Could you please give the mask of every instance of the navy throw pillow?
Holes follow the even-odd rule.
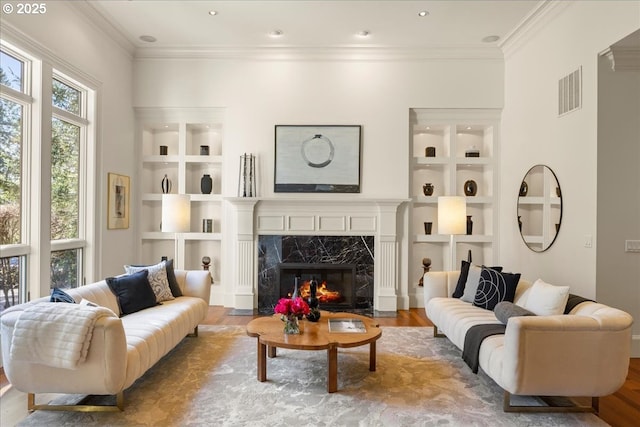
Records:
[[[520,279],[520,273],[504,273],[490,268],[482,267],[480,282],[473,302],[473,305],[489,310],[493,310],[498,303],[504,301],[513,302],[517,285]]]
[[[170,290],[173,296],[177,298],[183,295],[179,286],[175,273],[173,263],[173,259],[169,259],[171,260],[165,261],[165,267]],[[131,265],[131,267],[148,267],[148,265]]]
[[[452,295],[453,298],[459,298],[463,296],[465,287],[467,281],[469,270],[471,263],[467,262],[468,261],[463,260],[461,264],[460,275],[455,289]],[[501,266],[490,267],[490,268],[499,271],[503,271]]]
[[[179,286],[175,273],[173,263],[173,258],[165,262],[166,271],[170,289],[173,296],[177,298],[183,295]]]
[[[465,286],[467,280],[470,264],[469,262],[463,260],[461,265],[460,274],[456,287],[452,295],[453,298],[459,298],[463,295]]]
[[[121,315],[127,315],[156,305],[156,296],[148,281],[148,270],[140,270],[142,271],[129,275],[106,278],[105,280],[112,291],[116,296],[120,307]]]
[[[68,294],[61,289],[59,288],[54,288],[51,294],[50,301],[51,302],[76,303],[74,299]]]

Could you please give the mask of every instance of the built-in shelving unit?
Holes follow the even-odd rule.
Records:
[[[499,126],[500,111],[491,109],[412,109],[410,119],[410,193],[411,197],[410,218],[410,233],[411,237],[409,273],[416,286],[422,274],[422,258],[431,258],[431,271],[459,269],[461,260],[467,258],[468,250],[472,250],[473,262],[491,264],[497,257],[498,174]],[[450,236],[438,234],[438,196],[465,196],[464,185],[469,179],[477,183],[476,196],[466,196],[467,215],[471,215],[473,223],[472,235],[454,235],[454,254],[456,261],[454,266],[450,265]],[[425,195],[422,188],[427,183],[433,184],[433,195]],[[426,235],[424,222],[432,222],[432,234]],[[479,150],[479,157],[466,157],[467,150]],[[427,157],[426,147],[435,147],[435,157]]]
[[[174,258],[177,250],[178,268],[201,269],[202,256],[209,256],[212,260],[210,269],[214,280],[219,280],[222,233],[222,222],[223,136],[223,111],[219,109],[137,109],[138,142],[140,163],[139,184],[135,187],[139,192],[139,219],[140,258],[143,263],[159,262],[162,256]],[[191,219],[190,232],[173,234],[161,232],[162,202],[162,181],[165,175],[171,184],[169,193],[190,195]],[[201,190],[201,177],[206,174],[210,175],[213,181],[211,194],[203,194]],[[202,222],[207,219],[213,220],[211,232],[204,231]],[[161,155],[161,146],[167,146],[167,155]],[[201,146],[207,146],[210,152],[201,154]]]

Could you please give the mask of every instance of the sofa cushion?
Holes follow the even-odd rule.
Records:
[[[167,278],[172,295],[177,298],[183,295],[177,280],[175,273],[173,264],[174,260],[171,259],[165,262]]]
[[[116,277],[112,277],[105,279],[108,285],[117,298],[121,315],[126,315],[157,305],[156,297],[148,281],[148,271],[144,269],[138,272],[128,275]]]
[[[520,273],[504,273],[489,268],[483,267],[481,270],[481,276],[475,297],[473,303],[476,306],[489,310],[493,310],[495,306],[498,302],[505,301],[513,302],[517,285],[520,278]]]
[[[530,316],[535,314],[525,308],[511,302],[507,301],[503,301],[496,304],[493,311],[497,319],[505,325],[510,317],[524,316]]]
[[[171,260],[163,261],[165,264],[167,278],[170,290],[172,294],[175,298],[179,297],[183,295],[175,273],[173,259],[169,259]],[[149,267],[149,265],[132,265],[129,267]],[[125,266],[125,272],[127,267]]]
[[[460,274],[458,280],[456,287],[451,297],[458,298],[463,297],[469,277],[468,276],[470,267],[472,264],[468,262],[463,260],[461,266]],[[477,288],[477,286],[480,277],[479,273],[473,275],[470,281],[470,283],[472,286],[467,293],[467,296],[462,300],[469,302],[473,302]],[[498,271],[502,271],[502,267],[500,266],[489,267]],[[473,265],[477,268],[481,268],[481,266]]]
[[[528,310],[540,316],[551,315],[556,315],[563,314],[568,299],[569,291],[569,286],[556,286],[545,282],[541,279],[537,279],[534,283],[531,288],[529,295],[524,306]]]
[[[480,280],[481,275],[482,267],[471,264],[469,268],[467,279],[465,283],[465,287],[461,300],[467,302],[472,303],[474,300]]]
[[[148,281],[156,297],[156,302],[161,302],[175,299],[170,288],[164,260],[158,264],[147,266],[137,266],[125,265],[125,270],[127,274],[130,274],[138,272],[142,270],[148,270]]]
[[[456,298],[441,297],[437,297],[429,300],[426,310],[429,318],[438,329],[461,350],[463,349],[465,336],[471,326],[479,324],[500,323],[496,318],[493,311],[485,310]]]
[[[463,295],[468,274],[470,265],[472,265],[468,262],[463,260],[461,264],[460,274],[458,280],[456,287],[452,295],[453,298],[459,298]]]

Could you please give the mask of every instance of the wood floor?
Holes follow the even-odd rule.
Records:
[[[640,358],[635,358],[631,361],[627,380],[621,389],[612,395],[600,399],[600,418],[614,427],[635,427],[640,425]],[[2,392],[2,427],[16,424],[15,423],[5,424],[5,420],[13,420],[17,422],[26,415],[26,396],[16,390],[12,390],[3,372],[0,376],[0,388]],[[375,318],[381,326],[432,326],[423,309],[399,310],[397,317],[392,318],[386,317]],[[218,306],[211,306],[208,315],[203,324],[212,325],[246,325],[255,316],[240,316],[230,315],[231,310]],[[498,400],[503,396],[496,396]]]

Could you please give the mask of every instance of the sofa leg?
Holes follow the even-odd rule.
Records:
[[[436,325],[434,325],[434,337],[442,338],[447,336],[446,335],[440,332],[438,332],[438,329]]]
[[[64,411],[83,412],[119,412],[124,410],[124,392],[121,391],[115,395],[116,399],[116,405],[90,405],[79,403],[75,405],[67,405],[35,404],[35,393],[27,393],[27,401],[28,411],[32,412],[36,410]]]
[[[189,334],[187,334],[187,337],[198,337],[198,326],[195,327],[193,332]]]
[[[511,405],[511,393],[504,391],[503,408],[503,412],[567,412],[571,413],[582,412],[586,412],[598,414],[599,410],[599,397],[591,397],[591,406],[580,405],[570,399],[573,405],[555,405],[553,397],[545,396],[538,396],[549,406],[525,406]]]

